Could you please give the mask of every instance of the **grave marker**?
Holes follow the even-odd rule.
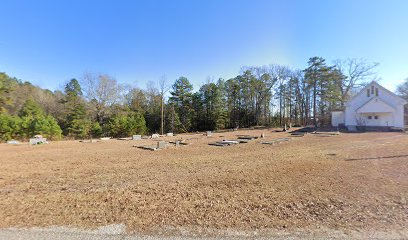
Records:
[[[132,138],[132,140],[141,140],[141,135],[133,135]]]
[[[157,149],[161,149],[165,148],[165,141],[159,141],[157,144]]]
[[[29,143],[31,144],[29,145],[34,145],[47,143],[46,138],[30,138]]]

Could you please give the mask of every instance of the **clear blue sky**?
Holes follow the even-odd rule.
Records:
[[[379,62],[378,76],[382,78],[381,83],[392,90],[408,76],[408,0],[385,0],[381,1],[363,0],[280,1],[266,0],[161,0],[132,1],[110,0],[49,0],[2,0],[0,19],[0,71],[24,80],[30,81],[36,85],[54,90],[59,88],[70,78],[80,78],[84,72],[106,73],[116,77],[119,82],[145,87],[149,81],[157,81],[164,73],[171,83],[179,76],[187,76],[194,84],[196,89],[210,77],[227,79],[238,74],[242,66],[263,65],[272,63],[283,64],[296,68],[305,68],[309,56],[323,56],[329,63],[338,58],[363,58],[370,62]]]

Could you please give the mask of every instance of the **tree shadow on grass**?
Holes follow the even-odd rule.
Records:
[[[377,160],[382,159],[399,158],[408,157],[408,154],[404,155],[400,155],[388,156],[379,157],[363,158],[359,158],[349,159],[345,159],[345,161],[349,161],[366,160]]]

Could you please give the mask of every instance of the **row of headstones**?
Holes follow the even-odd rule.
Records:
[[[142,135],[133,135],[132,138],[132,140],[140,140],[142,139]],[[160,135],[158,134],[152,134],[151,137],[152,139],[156,139],[160,137]],[[173,133],[167,133],[166,136],[171,137],[173,136]]]
[[[46,138],[39,139],[37,138],[30,138],[29,140],[29,144],[32,145],[36,145],[49,143],[46,140]],[[13,145],[17,145],[21,144],[21,142],[16,140],[10,140],[5,143]]]
[[[132,140],[141,140],[142,138],[142,136],[140,135],[133,135],[132,138]],[[151,138],[154,139],[160,138],[160,135],[158,134],[153,134],[152,133]],[[212,132],[211,131],[207,131],[205,135],[208,136],[212,136]],[[175,135],[172,133],[167,133],[166,135],[167,137],[171,137]]]
[[[140,140],[142,139],[142,135],[133,135],[132,138],[132,140]],[[153,134],[152,133],[151,138],[154,139],[160,138],[160,135],[158,134]],[[211,131],[207,131],[206,134],[206,136],[212,136],[212,132]],[[171,137],[175,135],[172,133],[167,133],[166,135],[167,137]]]

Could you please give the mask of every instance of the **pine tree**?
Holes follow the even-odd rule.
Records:
[[[208,130],[207,128],[207,124],[206,113],[204,107],[203,99],[203,95],[201,91],[194,93],[192,97],[192,109],[193,113],[192,120],[192,125],[193,129],[198,130]]]
[[[204,125],[203,130],[209,130],[222,129],[226,127],[228,115],[226,107],[225,90],[225,82],[220,78],[217,84],[213,83],[208,83],[202,86],[199,91],[198,95],[201,106],[200,111],[202,112],[201,117],[201,121],[197,121]]]
[[[184,132],[191,130],[192,122],[192,93],[193,87],[187,78],[183,77],[179,77],[176,81],[172,87],[174,91],[171,91],[171,96],[169,100],[173,105],[178,116],[180,120],[181,126],[181,131]]]
[[[8,114],[4,113],[0,113],[0,141],[7,141],[13,139],[18,139],[19,137],[20,132],[21,120],[18,116],[12,116]]]
[[[224,80],[220,78],[217,83],[216,86],[216,94],[214,98],[214,107],[215,125],[215,129],[223,129],[228,126],[229,122],[228,120],[228,116],[226,100],[226,95],[225,82]]]
[[[69,83],[65,87],[65,92],[66,96],[64,102],[67,111],[67,115],[66,120],[64,126],[64,134],[70,137],[74,137],[84,138],[88,136],[91,129],[91,125],[90,121],[87,117],[86,113],[85,106],[81,97],[82,93],[81,87],[79,83],[76,79],[71,79]]]
[[[233,128],[238,127],[239,127],[240,117],[239,113],[240,111],[241,104],[240,95],[240,90],[238,77],[234,78],[233,78],[226,81],[225,86],[227,109],[229,116],[229,127]]]
[[[6,106],[11,103],[11,96],[10,94],[12,90],[12,82],[10,78],[7,74],[3,73],[0,73],[0,113],[5,112],[6,110]]]
[[[21,110],[19,115],[21,118],[20,133],[18,134],[22,137],[27,139],[35,135],[42,135],[49,138],[54,139],[60,139],[62,131],[56,120],[50,115],[46,115],[39,105],[33,99],[28,99],[23,106]]]
[[[323,81],[323,77],[327,69],[327,67],[324,59],[320,57],[313,57],[309,59],[308,64],[308,68],[304,70],[305,74],[305,79],[307,82],[309,86],[311,86],[312,90],[313,102],[313,122],[316,129],[317,127],[317,119],[318,105],[317,105],[319,96],[321,93],[321,85]]]

